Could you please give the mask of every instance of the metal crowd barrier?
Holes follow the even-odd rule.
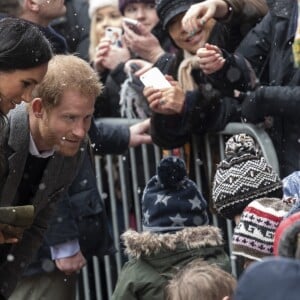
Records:
[[[96,257],[93,258],[92,264],[85,267],[81,273],[81,283],[77,293],[77,300],[105,300],[110,299],[118,276],[125,261],[126,261],[120,241],[120,234],[129,228],[135,227],[137,231],[142,231],[141,218],[140,201],[144,187],[148,181],[154,174],[157,165],[162,157],[162,150],[154,145],[144,145],[134,148],[130,148],[127,154],[115,156],[111,155],[107,155],[103,157],[95,156],[97,181],[99,190],[107,209],[114,240],[114,244],[117,251],[115,255],[111,256],[105,256],[101,261]],[[192,140],[192,163],[194,166],[194,180],[202,190],[205,185],[205,189],[210,190],[215,166],[220,160],[224,158],[224,151],[225,139],[233,134],[242,133],[246,133],[252,136],[260,146],[265,158],[274,169],[279,172],[279,168],[277,158],[273,144],[266,132],[262,129],[247,123],[229,123],[224,130],[215,134],[207,134],[204,138],[204,145],[205,159],[198,157],[199,150],[196,136]],[[113,122],[130,126],[139,120],[117,119],[105,119],[100,122]],[[233,230],[231,221],[226,221],[226,227],[229,253],[231,254],[231,239]],[[234,275],[236,275],[236,266],[235,257],[231,256],[232,270]],[[216,215],[212,214],[213,225],[219,226],[219,221]],[[218,153],[219,161],[216,162],[212,156],[213,151]],[[205,180],[203,180],[203,168],[206,173]]]

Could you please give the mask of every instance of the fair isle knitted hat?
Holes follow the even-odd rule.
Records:
[[[276,230],[284,216],[288,213],[292,206],[292,202],[274,198],[263,198],[253,201],[245,208],[241,216],[239,224],[235,227],[232,241],[233,249],[232,253],[238,256],[242,256],[252,260],[260,260],[264,257],[273,255],[273,251],[274,235]]]
[[[170,156],[162,159],[157,169],[157,175],[151,178],[145,187],[142,199],[143,227],[143,231],[164,232],[168,232],[182,229],[187,226],[199,226],[208,224],[207,203],[195,183],[187,177],[185,163],[179,158],[174,156]]]
[[[96,10],[103,7],[110,6],[118,7],[118,0],[89,0],[89,16],[91,19]]]
[[[282,197],[282,183],[279,177],[261,154],[255,144],[253,138],[245,134],[239,134],[231,137],[227,142],[225,148],[225,158],[217,167],[213,183],[212,194],[212,198],[217,212],[226,218],[233,219],[236,215],[240,215],[245,207],[253,200],[263,197]]]

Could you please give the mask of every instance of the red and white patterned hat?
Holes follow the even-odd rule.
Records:
[[[234,230],[232,242],[234,255],[241,256],[254,260],[260,260],[264,257],[273,255],[273,245],[275,232],[281,221],[291,208],[293,203],[291,201],[287,201],[276,198],[262,198],[253,201],[247,205],[243,212],[239,223]]]

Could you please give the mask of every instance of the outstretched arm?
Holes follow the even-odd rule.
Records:
[[[129,143],[129,147],[134,147],[143,144],[149,144],[153,142],[149,133],[150,125],[150,119],[146,119],[146,120],[140,122],[133,125],[129,128],[130,130],[130,136]]]
[[[201,28],[206,22],[212,18],[223,18],[228,15],[228,13],[233,9],[229,6],[227,2],[222,0],[208,0],[192,5],[186,13],[182,21],[183,28],[188,32],[194,33]]]

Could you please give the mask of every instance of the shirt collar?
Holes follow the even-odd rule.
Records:
[[[34,156],[36,157],[43,158],[47,158],[53,155],[54,154],[54,150],[49,150],[41,152],[39,152],[39,150],[37,148],[32,136],[30,132],[30,138],[29,149],[29,153]]]

